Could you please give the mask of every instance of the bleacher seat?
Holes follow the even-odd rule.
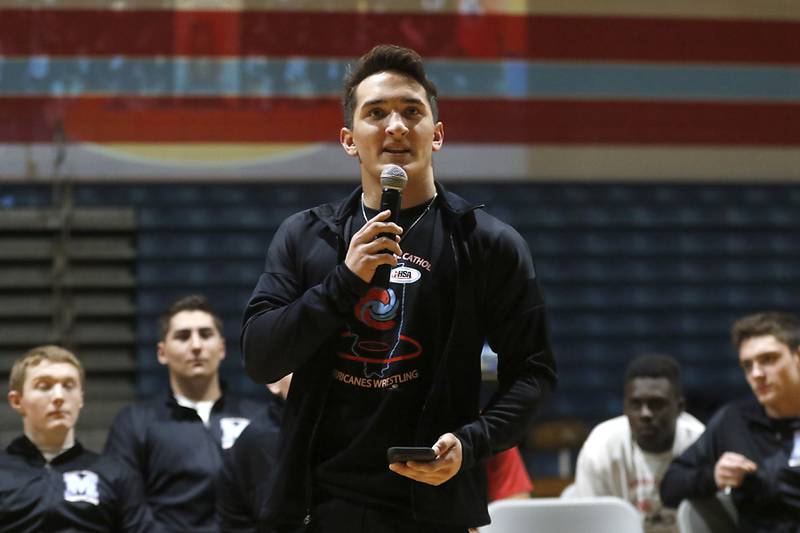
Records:
[[[702,385],[710,372],[730,385],[732,395],[743,390],[732,386],[740,372],[727,334],[732,321],[746,313],[762,309],[797,310],[800,233],[800,185],[790,184],[647,183],[553,183],[446,182],[447,187],[465,198],[485,203],[488,211],[514,226],[529,243],[548,306],[556,356],[562,371],[562,384],[548,412],[581,413],[608,418],[619,413],[620,380],[614,380],[629,359],[644,350],[671,353],[683,363],[691,395],[703,392]],[[74,186],[75,203],[80,207],[126,206],[136,213],[136,239],[118,249],[91,246],[122,258],[135,248],[136,268],[111,272],[109,279],[133,294],[128,312],[136,312],[136,346],[152,359],[155,320],[168,302],[191,292],[204,292],[223,315],[229,343],[235,343],[242,310],[263,267],[264,251],[279,223],[289,214],[346,195],[356,183],[130,183],[117,184],[79,183]],[[52,195],[48,185],[8,184],[0,194],[0,209],[48,205]],[[16,281],[47,284],[47,272],[4,262],[0,253],[0,286],[13,291]],[[15,314],[37,317],[48,303],[16,301],[0,305],[6,324]],[[561,400],[584,385],[598,400],[587,409],[583,395]],[[72,281],[87,288],[101,273],[88,269]],[[0,243],[0,252],[13,249],[20,253],[47,254],[47,249],[15,249],[12,243]],[[229,348],[229,359],[240,357]],[[141,371],[152,372],[149,362]]]

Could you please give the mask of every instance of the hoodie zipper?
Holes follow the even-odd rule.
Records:
[[[313,519],[312,512],[314,501],[314,492],[312,464],[317,434],[324,415],[327,399],[330,389],[330,378],[325,380],[325,388],[320,405],[320,409],[311,432],[307,449],[305,479],[306,477],[306,504],[305,515],[303,519],[303,524],[307,530],[310,530]],[[347,225],[352,223],[352,215],[345,223],[345,227],[341,228],[343,233],[339,233],[337,226],[334,231],[337,241],[337,265],[343,261],[342,252],[345,244],[343,234],[348,234],[348,229]]]
[[[422,428],[425,424],[425,417],[428,411],[428,408],[435,396],[438,384],[442,382],[442,377],[446,370],[453,338],[455,334],[456,324],[456,316],[459,305],[459,297],[457,297],[453,312],[450,328],[442,353],[442,358],[439,363],[439,367],[432,383],[430,391],[423,405],[419,423],[417,429],[417,441],[419,437]],[[460,256],[458,252],[458,248],[455,241],[454,231],[450,231],[449,238],[450,247],[452,251],[456,274],[456,282],[455,291],[456,295],[461,295],[459,289],[462,284],[462,277]],[[415,493],[415,485],[411,484],[411,512],[414,520],[420,521],[417,509]],[[468,211],[471,212],[481,207],[483,205],[472,208]],[[460,216],[466,215],[466,212]]]

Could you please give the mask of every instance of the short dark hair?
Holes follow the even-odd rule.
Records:
[[[742,343],[751,338],[766,335],[771,335],[784,344],[794,353],[800,346],[800,319],[793,314],[782,312],[760,312],[745,316],[734,323],[731,330],[731,339],[735,348],[739,349]]]
[[[165,340],[170,328],[171,320],[175,315],[183,311],[202,311],[207,313],[211,316],[215,326],[220,336],[223,336],[223,332],[222,321],[214,312],[205,296],[198,294],[193,294],[178,299],[172,302],[166,309],[161,316],[159,320],[160,339]]]
[[[626,385],[636,378],[664,378],[668,380],[677,394],[682,396],[682,390],[680,376],[680,366],[676,359],[670,356],[661,354],[645,354],[635,358],[627,364],[625,379]]]
[[[360,57],[354,69],[347,72],[344,78],[343,95],[343,106],[344,122],[346,127],[352,128],[356,102],[356,89],[363,80],[374,74],[387,71],[396,72],[409,77],[417,82],[425,89],[434,122],[438,121],[437,89],[433,82],[426,75],[421,56],[412,49],[390,44],[379,44]]]

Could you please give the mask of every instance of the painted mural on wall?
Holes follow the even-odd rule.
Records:
[[[353,160],[342,155],[337,136],[342,123],[339,95],[342,77],[355,58],[378,42],[393,42],[419,50],[440,90],[446,147],[436,159],[438,175],[456,179],[796,179],[800,171],[800,5],[776,0],[639,1],[527,0],[410,0],[406,1],[250,0],[189,1],[173,0],[0,0],[0,180],[48,180],[57,175],[83,179],[352,179],[356,172]]]

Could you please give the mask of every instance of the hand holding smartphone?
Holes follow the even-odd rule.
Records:
[[[389,463],[413,461],[420,462],[430,462],[436,460],[436,451],[430,447],[412,447],[396,446],[388,448],[387,453],[387,459]]]

